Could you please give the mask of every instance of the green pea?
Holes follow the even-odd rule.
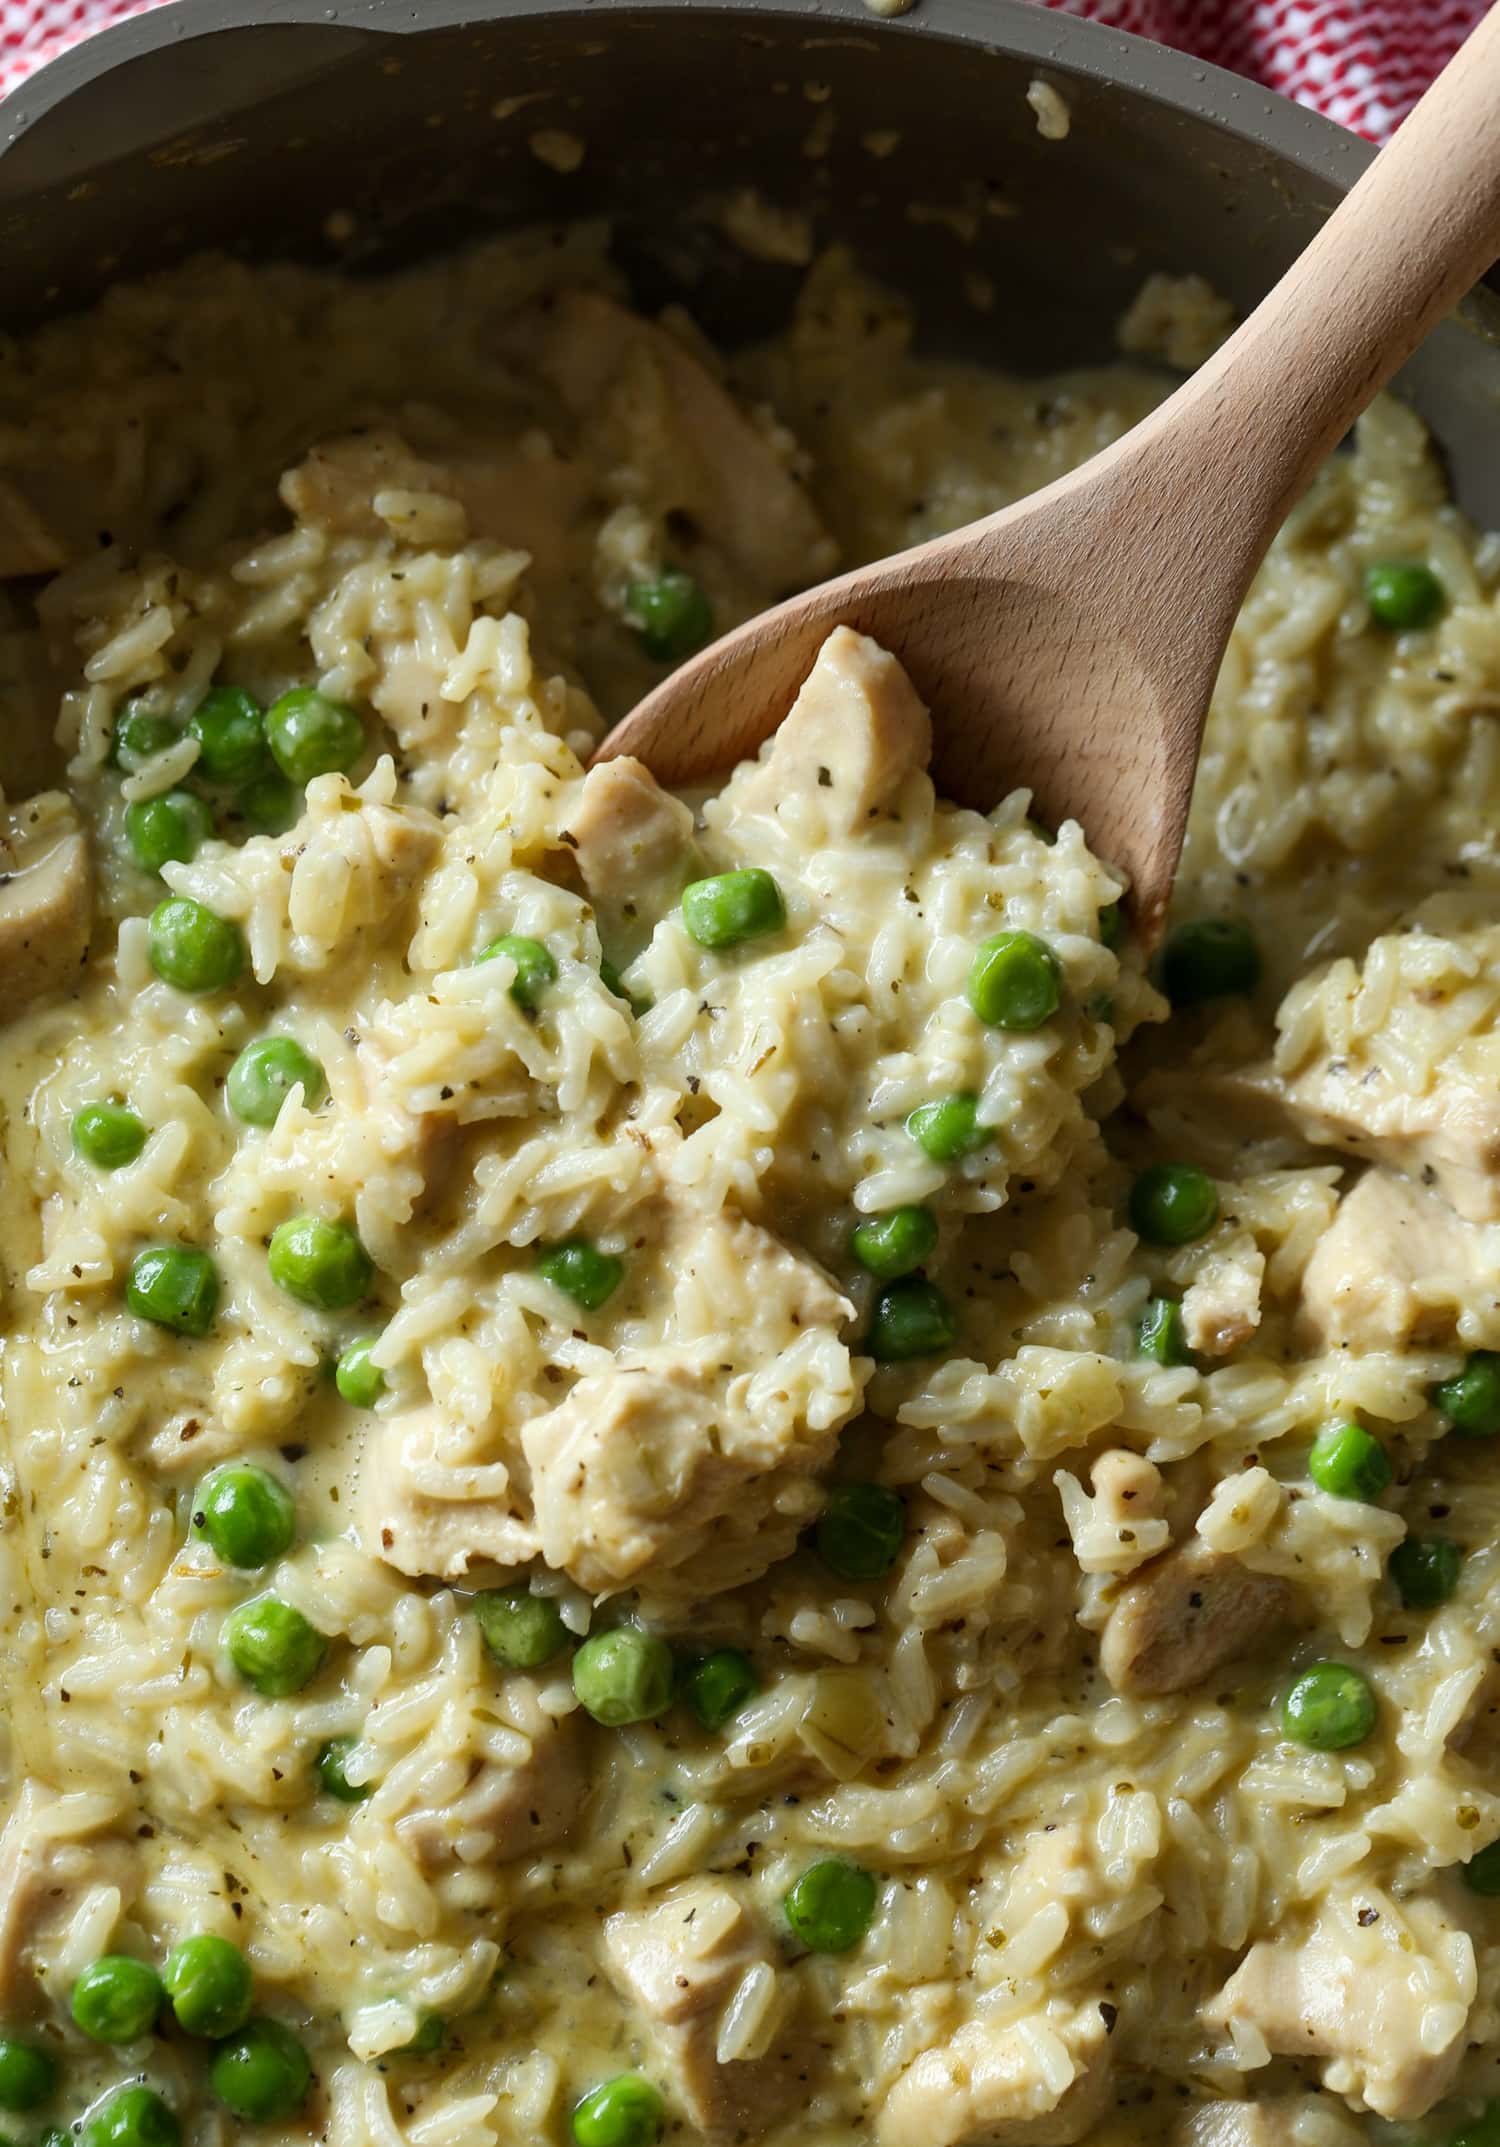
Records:
[[[558,973],[556,961],[546,946],[536,939],[516,934],[504,934],[492,941],[476,959],[481,963],[500,957],[508,958],[514,964],[515,974],[508,988],[511,999],[527,1011],[535,1011],[547,987],[555,981]]]
[[[1428,1610],[1438,1607],[1453,1594],[1457,1586],[1462,1565],[1462,1553],[1451,1540],[1439,1537],[1423,1539],[1409,1537],[1394,1548],[1389,1561],[1389,1571],[1405,1609]]]
[[[274,1124],[287,1097],[295,1086],[302,1087],[304,1107],[315,1110],[328,1092],[324,1068],[292,1038],[273,1035],[257,1039],[244,1047],[232,1064],[226,1082],[226,1094],[231,1109],[243,1122],[264,1128]]]
[[[419,2024],[415,2033],[406,2044],[399,2046],[396,2054],[411,2056],[431,2055],[441,2049],[446,2037],[447,2023],[442,2015],[429,2011],[419,2013]]]
[[[682,1683],[682,1695],[697,1721],[707,1730],[716,1731],[729,1722],[760,1689],[760,1680],[750,1659],[739,1649],[727,1647],[713,1652],[689,1669]]]
[[[161,1981],[148,1963],[127,1955],[105,1955],[86,1967],[73,1987],[70,2010],[74,2022],[84,2034],[101,2043],[120,2044],[133,2041],[150,2031],[165,1999]]]
[[[158,1246],[140,1251],[131,1262],[125,1292],[127,1308],[137,1316],[186,1336],[197,1338],[207,1334],[213,1323],[220,1297],[220,1279],[211,1256],[192,1247]]]
[[[1166,1367],[1183,1367],[1191,1365],[1193,1358],[1187,1344],[1182,1310],[1179,1300],[1163,1296],[1153,1296],[1148,1300],[1139,1317],[1136,1330],[1136,1354],[1142,1357],[1149,1358]]]
[[[265,1697],[284,1698],[304,1688],[318,1672],[326,1655],[326,1642],[297,1608],[272,1594],[263,1594],[240,1605],[224,1620],[224,1641],[232,1664],[241,1677]]]
[[[636,1626],[624,1625],[589,1636],[580,1646],[573,1657],[572,1680],[577,1699],[593,1719],[610,1728],[656,1718],[667,1710],[675,1694],[675,1665],[668,1643]]]
[[[901,1496],[886,1487],[866,1481],[834,1487],[829,1493],[814,1532],[814,1546],[822,1562],[838,1577],[859,1583],[881,1579],[893,1568],[906,1534],[906,1510]]]
[[[1062,967],[1054,951],[1047,942],[1026,930],[1007,930],[986,939],[975,953],[965,992],[974,1014],[986,1025],[1011,1031],[1030,1032],[1044,1025],[1057,1012],[1062,996]]]
[[[626,2073],[605,2081],[585,2095],[572,2111],[571,2128],[576,2147],[651,2147],[660,2137],[666,2115],[662,2096],[650,2082],[638,2074]]]
[[[538,1273],[587,1311],[598,1311],[623,1281],[625,1269],[622,1259],[601,1252],[586,1238],[574,1238],[546,1249],[537,1260]]]
[[[326,1740],[320,1748],[315,1763],[315,1772],[320,1787],[338,1801],[347,1804],[363,1802],[373,1794],[374,1784],[368,1781],[352,1782],[347,1775],[347,1761],[361,1740],[350,1734]]]
[[[335,1373],[336,1388],[342,1399],[352,1406],[365,1409],[373,1408],[387,1386],[384,1372],[371,1361],[371,1353],[379,1341],[379,1336],[372,1335],[358,1338],[347,1346],[338,1358]]]
[[[1327,1425],[1315,1440],[1308,1456],[1308,1472],[1316,1487],[1336,1497],[1372,1502],[1384,1492],[1392,1480],[1392,1467],[1382,1443],[1355,1421]]]
[[[655,578],[633,582],[626,591],[625,608],[649,656],[660,662],[678,663],[706,644],[713,637],[713,613],[703,589],[693,576],[681,570],[668,569]]]
[[[210,2083],[215,2096],[237,2117],[248,2122],[276,2122],[290,2117],[305,2100],[313,2080],[311,2063],[301,2042],[282,2023],[258,2016],[218,2046],[210,2068]]]
[[[347,772],[358,761],[366,746],[365,726],[357,713],[350,707],[321,693],[315,688],[306,686],[291,689],[272,704],[265,717],[266,738],[278,768],[290,782],[303,787],[316,777],[333,772]]]
[[[171,896],[158,903],[148,923],[148,954],[153,969],[164,981],[185,992],[205,992],[225,989],[239,978],[247,959],[244,941],[240,928],[189,897]]]
[[[1213,1180],[1199,1168],[1185,1164],[1159,1163],[1148,1166],[1136,1179],[1129,1197],[1128,1212],[1131,1226],[1144,1242],[1161,1246],[1175,1246],[1195,1241],[1212,1229],[1219,1216],[1219,1195]]]
[[[876,1878],[861,1867],[840,1859],[823,1859],[807,1868],[784,1896],[783,1909],[793,1935],[811,1952],[840,1953],[850,1950],[863,1938],[874,1916],[878,1893]]]
[[[181,1941],[168,1955],[162,1979],[178,2026],[188,2035],[216,2038],[233,2033],[247,2021],[252,2007],[252,1974],[244,1953],[230,1941],[213,1934],[198,1934]]]
[[[1423,562],[1387,560],[1373,562],[1366,568],[1363,581],[1364,596],[1373,620],[1381,626],[1394,631],[1431,628],[1447,610],[1448,600],[1444,585],[1430,566]]]
[[[329,1222],[315,1215],[302,1214],[282,1222],[273,1233],[268,1251],[269,1272],[277,1286],[300,1303],[321,1311],[345,1310],[367,1295],[373,1276],[373,1264],[352,1227],[344,1221]]]
[[[866,1270],[881,1280],[895,1280],[911,1272],[929,1258],[938,1241],[938,1224],[928,1207],[910,1204],[859,1222],[851,1233],[850,1247],[853,1257]]]
[[[136,773],[151,760],[176,742],[181,734],[177,725],[168,719],[149,713],[137,703],[130,703],[121,713],[114,726],[110,757],[128,773]]]
[[[1463,1867],[1463,1878],[1470,1892],[1485,1898],[1500,1896],[1500,1841],[1495,1841],[1478,1850]]]
[[[526,1583],[520,1582],[476,1594],[472,1607],[487,1649],[501,1665],[513,1669],[533,1669],[551,1661],[560,1653],[570,1637],[556,1602],[551,1597],[534,1594]]]
[[[284,833],[298,818],[297,792],[278,771],[272,770],[249,783],[239,792],[236,802],[237,811],[248,827],[258,833],[273,835]]]
[[[1479,1349],[1469,1355],[1461,1372],[1429,1389],[1429,1398],[1438,1412],[1447,1418],[1452,1430],[1466,1436],[1489,1437],[1500,1431],[1500,1353]]]
[[[216,1469],[204,1482],[194,1503],[193,1525],[225,1563],[243,1570],[257,1569],[284,1555],[292,1546],[297,1531],[293,1498],[283,1483],[269,1471],[249,1463],[234,1462]]]
[[[682,913],[685,929],[695,942],[710,950],[725,950],[783,929],[786,921],[784,903],[778,884],[771,874],[757,867],[732,871],[691,882],[682,893]]]
[[[916,1107],[905,1119],[905,1130],[931,1161],[949,1164],[984,1146],[992,1139],[994,1129],[978,1123],[978,1097],[970,1093],[957,1093],[946,1098]]]
[[[57,2070],[53,2059],[34,2043],[9,2036],[0,2038],[0,2109],[8,2113],[27,2113],[45,2102],[55,2090]]]
[[[1161,955],[1160,974],[1162,987],[1175,1009],[1188,1008],[1223,996],[1253,994],[1260,980],[1262,965],[1259,947],[1249,925],[1235,917],[1209,917],[1183,923],[1169,935]]]
[[[1284,1734],[1291,1740],[1320,1751],[1342,1751],[1365,1742],[1374,1730],[1378,1711],[1375,1695],[1366,1678],[1356,1668],[1336,1662],[1322,1660],[1303,1672],[1287,1691],[1282,1704],[1281,1721]]]
[[[147,1128],[141,1119],[128,1108],[106,1101],[95,1101],[82,1106],[74,1116],[71,1125],[72,1145],[81,1159],[99,1168],[112,1171],[129,1164],[140,1154],[147,1137]]]
[[[1101,943],[1108,951],[1117,952],[1123,943],[1125,935],[1125,919],[1121,901],[1116,900],[1098,909],[1097,918],[1097,927]]]
[[[878,1362],[896,1362],[940,1354],[950,1349],[957,1331],[955,1317],[944,1295],[933,1283],[909,1275],[885,1286],[873,1302],[864,1347]]]
[[[651,1011],[653,1001],[646,995],[632,992],[625,986],[618,967],[606,957],[601,957],[599,974],[601,981],[609,992],[629,1005],[632,1013],[638,1018]]]
[[[180,2147],[181,2131],[175,2115],[161,2096],[143,2084],[133,2083],[115,2091],[89,2114],[76,2138],[76,2147]]]
[[[198,772],[212,784],[244,785],[267,768],[266,716],[255,697],[243,689],[221,685],[207,692],[191,719],[188,728],[199,744]]]
[[[206,804],[191,792],[175,788],[146,800],[133,801],[125,810],[125,832],[136,861],[147,871],[158,872],[168,861],[189,862],[213,832],[213,818]]]

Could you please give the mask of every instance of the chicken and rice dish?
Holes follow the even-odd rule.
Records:
[[[1165,392],[1148,363],[1025,383],[914,356],[906,313],[836,252],[816,262],[781,339],[727,363],[684,314],[642,318],[588,230],[523,236],[384,282],[204,261],[0,352],[6,874],[0,888],[4,1829],[0,1837],[0,2135],[28,2147],[324,2142],[330,2147],[847,2147],[1321,2147],[1500,2140],[1500,1091],[1500,546],[1464,526],[1413,416],[1383,403],[1298,508],[1254,587],[1221,674],[1169,935],[1148,959],[1119,872],[1017,793],[983,816],[934,796],[929,712],[891,654],[839,628],[768,746],[709,795],[671,796],[635,761],[587,762],[606,725],[707,637],[794,589],[1018,497],[1105,445]],[[1209,293],[1156,283],[1125,322],[1125,347],[1178,349],[1219,319]]]

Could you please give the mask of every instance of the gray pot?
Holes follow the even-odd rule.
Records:
[[[455,242],[490,225],[609,212],[619,253],[644,304],[682,296],[714,336],[733,343],[771,327],[788,307],[798,271],[745,259],[696,214],[706,193],[745,183],[811,214],[819,237],[848,239],[866,264],[915,299],[928,344],[1031,369],[1107,355],[1114,322],[1149,270],[1199,271],[1244,309],[1264,291],[1367,161],[1369,148],[1328,122],[1188,57],[1015,0],[922,0],[909,16],[881,22],[857,0],[344,0],[180,0],[101,34],[58,60],[2,108],[0,243],[8,326],[87,301],[106,281],[157,267],[205,245],[341,259],[361,269]],[[1500,525],[1500,302],[1485,291],[1431,340],[1401,381],[1448,451],[1460,499],[1481,521]],[[1067,140],[1043,140],[1024,96],[1039,72],[1073,108]],[[564,130],[586,146],[577,171],[553,170],[530,146],[537,129]],[[972,303],[976,275],[995,288],[991,311]]]

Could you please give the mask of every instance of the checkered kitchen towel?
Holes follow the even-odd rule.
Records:
[[[1047,0],[1047,4],[1179,47],[1302,101],[1376,141],[1384,140],[1481,17],[1491,0]],[[0,0],[0,95],[11,89],[54,54],[110,23],[158,4],[194,5],[194,0]]]

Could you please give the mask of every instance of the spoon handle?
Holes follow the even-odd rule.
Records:
[[[1488,14],[1291,268],[1250,316],[1157,417],[1139,428],[1135,445],[1146,455],[1171,432],[1199,487],[1180,530],[1195,542],[1225,543],[1247,582],[1287,512],[1352,423],[1425,337],[1500,256],[1500,11]]]

